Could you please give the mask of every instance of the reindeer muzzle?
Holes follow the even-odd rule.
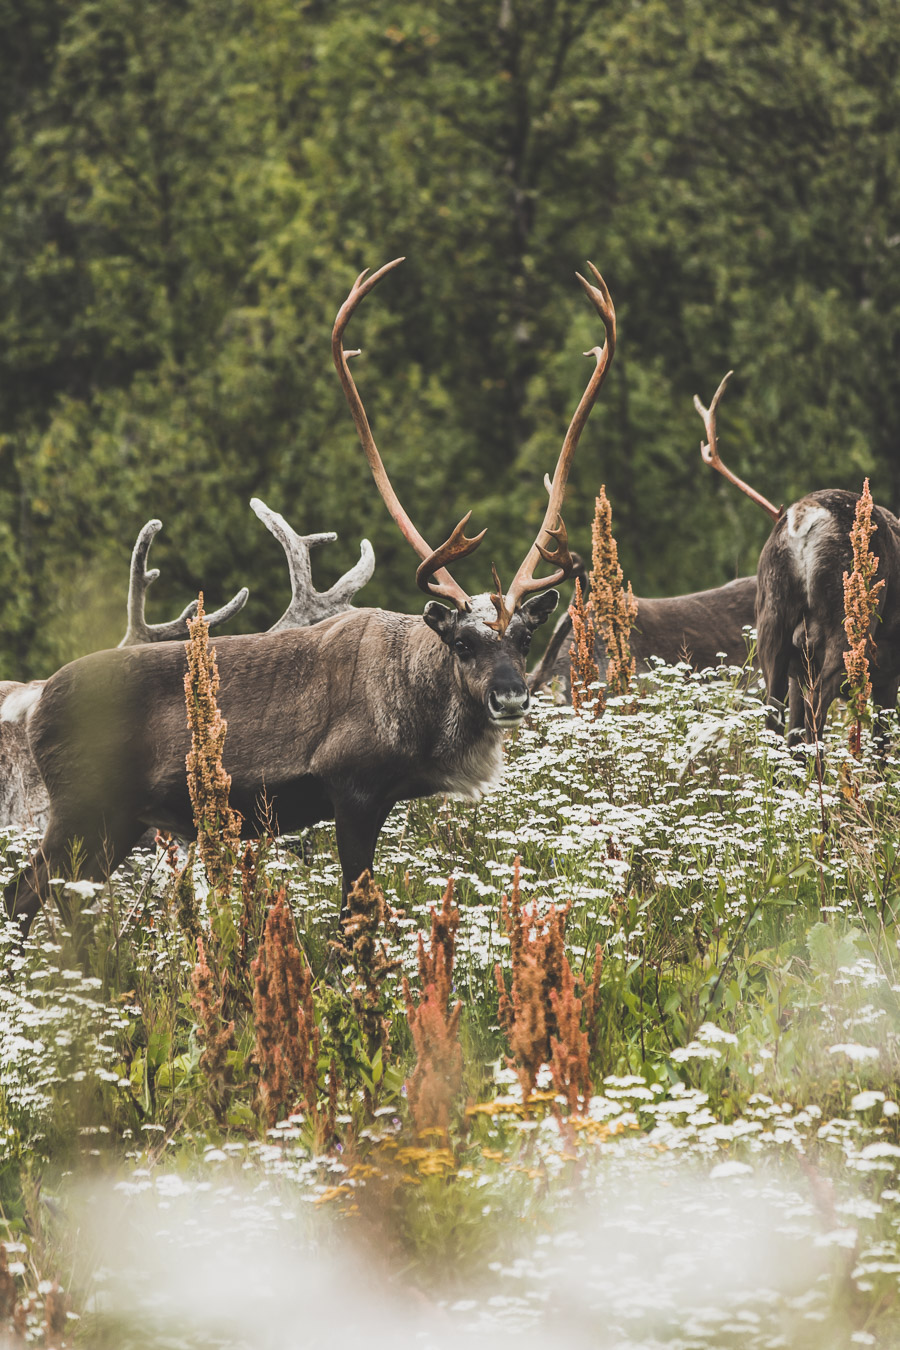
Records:
[[[507,727],[517,726],[528,712],[530,705],[530,693],[523,685],[521,689],[491,690],[487,700],[487,709],[490,720],[496,725]]]

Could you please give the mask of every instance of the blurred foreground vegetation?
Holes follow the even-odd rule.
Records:
[[[412,558],[372,488],[329,358],[330,323],[356,272],[402,253],[409,261],[367,304],[348,337],[365,351],[355,370],[398,491],[429,538],[443,538],[466,508],[491,529],[490,555],[507,576],[529,544],[543,509],[542,483],[589,370],[581,355],[600,335],[572,275],[590,257],[606,275],[620,315],[620,351],[581,449],[567,511],[571,539],[585,548],[594,492],[607,483],[627,574],[645,595],[705,587],[752,569],[768,524],[753,506],[700,468],[694,392],[708,399],[728,367],[737,371],[719,421],[724,456],[779,502],[824,485],[857,488],[869,473],[876,501],[894,507],[900,486],[898,365],[900,324],[900,10],[888,0],[742,5],[730,0],[453,0],[446,3],[263,0],[3,0],[0,20],[0,678],[36,676],[121,636],[128,553],[140,524],[157,514],[166,524],[153,559],[164,569],[153,602],[175,610],[203,585],[212,600],[250,584],[244,628],[264,627],[281,612],[287,581],[283,558],[246,507],[257,493],[300,529],[339,529],[342,541],[318,565],[336,576],[366,533],[375,543],[379,569],[361,601],[416,607]],[[483,550],[462,580],[474,590],[490,583]]]
[[[434,800],[398,806],[389,819],[375,860],[388,909],[371,928],[337,928],[340,876],[332,828],[270,844],[225,880],[167,853],[135,855],[110,884],[58,883],[71,922],[47,912],[22,952],[5,935],[0,994],[0,1233],[12,1274],[0,1277],[0,1330],[8,1284],[32,1344],[117,1350],[298,1345],[298,1325],[343,1350],[360,1343],[359,1316],[376,1317],[383,1343],[504,1347],[529,1332],[528,1346],[817,1347],[900,1343],[900,984],[898,758],[850,760],[836,717],[823,778],[765,728],[764,707],[733,671],[705,680],[683,669],[662,670],[596,720],[540,700],[511,745],[503,786],[479,804]],[[523,1080],[524,1057],[553,1017],[562,1028],[561,952],[519,1007],[529,1016],[511,1029],[500,986],[510,991],[521,941],[538,939],[551,905],[566,909],[564,956],[581,982],[570,1048],[587,1035],[586,1076],[573,1095],[560,1090],[559,1063]],[[421,1040],[427,976],[417,944],[435,954],[434,915],[451,874],[459,920],[440,1014]],[[279,961],[297,941],[311,986],[283,1003],[279,1030],[273,948],[262,935],[281,891]],[[289,1052],[299,1005],[314,1052],[282,1074],[272,1045]],[[527,918],[516,936],[502,912],[518,886]],[[26,856],[25,840],[6,840],[4,881]],[[446,1117],[423,1129],[422,1082]]]

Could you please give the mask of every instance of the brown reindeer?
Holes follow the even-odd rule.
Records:
[[[46,681],[35,680],[26,683],[0,682],[0,829],[45,829],[49,802],[44,785],[28,744],[27,723],[42,695]],[[128,595],[126,631],[118,646],[122,648],[148,643],[170,641],[188,634],[187,621],[196,614],[197,600],[192,600],[175,620],[149,625],[144,617],[147,590],[159,574],[158,569],[146,570],[149,548],[163,524],[154,518],[143,526],[132,552]],[[211,626],[226,622],[245,605],[249,592],[243,587],[228,603],[208,616],[206,621]]]
[[[820,742],[828,710],[846,681],[843,576],[853,569],[850,535],[859,494],[837,489],[814,491],[785,509],[776,507],[728,469],[718,454],[715,417],[718,403],[731,375],[727,373],[707,410],[697,397],[694,404],[704,421],[707,442],[700,447],[704,460],[755,501],[774,520],[774,527],[760,554],[757,575],[756,619],[759,662],[764,676],[773,727],[783,727],[785,699],[788,703],[787,739]],[[870,547],[879,560],[877,576],[885,580],[872,630],[878,636],[870,663],[873,701],[877,707],[895,707],[900,679],[900,521],[888,510],[875,506],[871,515],[876,527]]]
[[[247,835],[260,831],[262,800],[281,830],[291,830],[334,818],[345,895],[362,872],[373,867],[375,844],[390,809],[400,801],[448,792],[476,797],[495,784],[501,771],[503,733],[519,724],[530,704],[524,665],[532,632],[555,608],[559,595],[549,588],[570,574],[572,565],[560,512],[572,457],[615,350],[615,314],[606,286],[594,267],[595,285],[578,278],[605,325],[606,343],[592,351],[596,366],[563,441],[542,526],[505,595],[494,570],[494,592],[471,597],[453,580],[446,566],[470,554],[484,537],[465,538],[466,515],[440,547],[433,551],[404,511],[387,477],[343,348],[343,333],[358,304],[401,258],[370,276],[362,272],[338,314],[333,331],[333,357],[368,461],[387,507],[420,558],[417,585],[431,597],[421,617],[363,609],[326,619],[314,627],[226,638],[217,642],[220,706],[228,725],[224,764],[231,775],[231,804],[242,813]],[[6,889],[6,906],[26,931],[74,838],[82,840],[85,875],[100,878],[120,862],[148,824],[188,835],[194,830],[184,764],[189,745],[183,698],[185,652],[178,643],[84,656],[50,678],[29,725],[30,744],[50,794],[50,820],[40,849],[24,876]],[[533,575],[542,558],[555,568],[546,579]]]
[[[637,613],[629,640],[638,673],[652,669],[654,657],[670,665],[685,661],[698,671],[717,667],[721,661],[730,666],[742,666],[747,659],[748,649],[744,630],[755,622],[756,576],[738,578],[720,587],[679,596],[659,598],[636,597]],[[541,661],[529,677],[530,688],[535,692],[549,685],[555,686],[566,702],[571,702],[571,652],[574,639],[570,614],[566,612],[558,621]],[[598,635],[595,642],[595,655],[601,674],[606,668],[606,652],[602,637]],[[583,564],[578,573],[584,593],[589,591],[589,578]]]
[[[651,669],[654,657],[672,666],[684,660],[696,670],[715,668],[723,661],[728,666],[743,666],[749,656],[745,629],[754,626],[756,611],[757,577],[747,576],[738,578],[718,587],[677,596],[656,598],[636,597],[637,613],[630,637],[630,647],[639,673]],[[571,617],[567,611],[558,621],[541,661],[528,679],[533,692],[553,683],[567,702],[571,702],[571,653],[574,640]],[[605,671],[607,656],[602,636],[598,634],[595,641],[595,655],[600,672]],[[585,596],[589,585],[587,571],[579,558],[578,575]],[[722,465],[720,471],[739,483]],[[759,496],[746,489],[759,501]]]
[[[46,681],[33,681],[26,684],[0,683],[0,829],[45,829],[49,804],[47,793],[28,744],[27,722],[40,698]],[[286,551],[291,585],[291,599],[286,611],[269,631],[310,624],[350,609],[352,596],[370,579],[374,570],[374,553],[368,540],[361,541],[361,560],[326,592],[318,592],[312,585],[310,551],[338,538],[333,532],[299,536],[281,516],[255,497],[249,505]],[[196,613],[197,601],[192,601],[175,621],[148,625],[145,618],[146,594],[159,572],[145,570],[151,543],[163,525],[154,519],[144,526],[133,549],[127,605],[127,628],[119,648],[188,637],[187,620]],[[244,588],[227,604],[206,618],[209,627],[226,622],[243,607],[249,592]]]

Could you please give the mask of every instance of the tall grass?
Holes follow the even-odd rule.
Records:
[[[479,803],[432,800],[403,805],[392,814],[350,923],[339,928],[340,873],[332,829],[272,842],[211,880],[200,862],[138,853],[107,885],[68,884],[86,945],[42,918],[23,949],[6,936],[0,999],[0,1198],[8,1264],[32,1344],[53,1344],[46,1304],[55,1280],[72,1302],[65,1333],[86,1344],[164,1344],[164,1332],[120,1302],[115,1329],[100,1294],[105,1266],[77,1237],[85,1220],[70,1179],[102,1168],[161,1217],[174,1194],[233,1195],[234,1211],[221,1233],[251,1231],[242,1177],[303,1248],[351,1237],[417,1296],[445,1302],[450,1326],[498,1337],[517,1328],[561,1336],[576,1305],[601,1345],[610,1325],[622,1344],[730,1345],[739,1345],[864,1343],[894,1337],[900,1256],[900,1020],[898,760],[862,749],[852,798],[841,789],[848,755],[838,724],[829,731],[823,781],[766,729],[763,705],[735,671],[702,678],[685,668],[660,668],[595,720],[541,702],[510,745],[503,788]],[[791,1228],[790,1278],[761,1273],[756,1284],[704,1283],[700,1225],[688,1220],[692,1203],[715,1233],[724,1213],[775,1243]],[[521,1015],[545,1018],[520,1082],[523,1029],[505,1008],[550,914],[563,915],[556,982],[531,982]],[[692,1256],[699,1275],[679,1292],[665,1264]],[[5,875],[22,864],[24,843],[7,841]],[[207,1344],[198,1293],[198,1331],[182,1330],[183,1344]],[[254,1006],[253,962],[267,981]],[[215,1075],[204,1061],[217,1034]]]

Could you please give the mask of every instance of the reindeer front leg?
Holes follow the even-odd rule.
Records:
[[[342,871],[341,918],[347,914],[347,898],[355,883],[365,870],[374,873],[374,854],[378,838],[393,804],[392,800],[386,804],[382,801],[357,799],[353,801],[336,803],[335,814],[337,845]]]

